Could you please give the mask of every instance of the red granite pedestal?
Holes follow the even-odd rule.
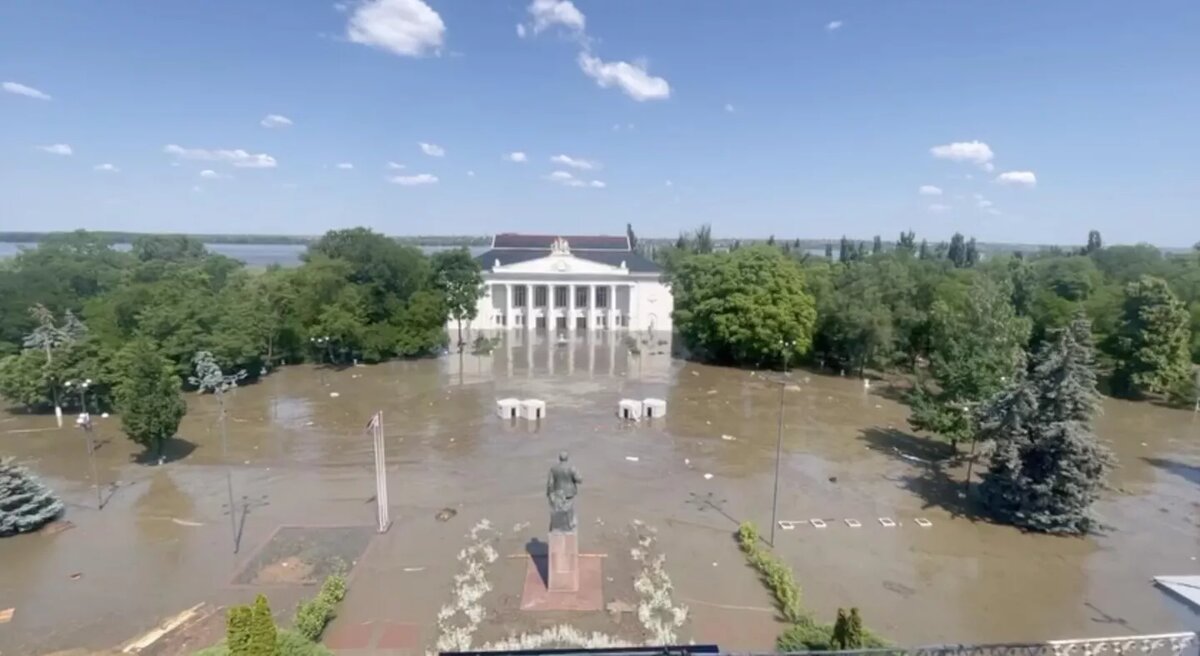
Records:
[[[603,575],[602,570],[603,556],[594,554],[578,554],[578,533],[573,532],[551,532],[549,539],[548,554],[531,554],[528,560],[521,606],[523,610],[595,611],[603,608]]]

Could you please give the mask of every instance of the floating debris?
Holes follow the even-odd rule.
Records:
[[[897,526],[896,522],[892,519],[888,517],[881,517],[877,519],[881,525],[886,528],[892,528]]]
[[[0,610],[0,624],[8,623],[12,618],[16,608],[7,608],[9,609]]]
[[[625,460],[632,462],[639,462],[639,458],[636,456],[625,456]]]
[[[847,526],[853,528],[860,528],[862,525],[860,521],[856,519],[848,518],[844,520]]]
[[[814,518],[809,520],[809,524],[815,528],[822,529],[827,527],[827,523],[823,520],[818,518]]]
[[[705,480],[710,480],[713,478],[713,474],[709,473],[705,473],[704,476]]]
[[[332,398],[337,398],[341,395],[337,392],[330,392],[329,395]]]
[[[420,566],[422,567],[406,567],[401,570],[404,572],[409,573],[420,572],[425,571],[426,567]]]
[[[441,522],[445,522],[457,515],[457,510],[447,507],[441,510],[435,515],[435,519]]]
[[[174,523],[182,526],[193,527],[199,527],[204,525],[203,523],[199,522],[184,520],[172,517],[171,520]]]
[[[932,522],[925,518],[917,518],[913,521],[919,526],[923,528],[928,528],[932,526]]]
[[[721,434],[721,439],[725,441],[735,441],[738,439],[734,436],[725,434]]]

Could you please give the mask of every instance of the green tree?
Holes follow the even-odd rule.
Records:
[[[260,593],[256,598],[251,613],[246,656],[272,656],[277,653],[277,630],[266,597]]]
[[[673,282],[675,305],[674,321],[686,346],[694,352],[713,361],[746,364],[774,363],[780,361],[785,354],[794,360],[808,351],[811,345],[815,316],[814,301],[805,289],[803,274],[795,261],[785,258],[777,249],[761,247],[742,248],[735,252],[692,257],[682,262]]]
[[[872,254],[879,254],[883,252],[883,245],[881,236],[877,235],[873,238]]]
[[[700,254],[705,254],[712,253],[714,249],[714,243],[711,234],[711,224],[703,224],[696,229],[693,238],[693,244],[694,252]]]
[[[253,611],[250,605],[238,605],[230,607],[227,615],[226,638],[229,654],[239,656],[248,656],[250,652]]]
[[[1190,329],[1190,316],[1163,279],[1143,275],[1139,280],[1127,284],[1120,328],[1116,340],[1117,363],[1113,381],[1115,391],[1133,397],[1144,394],[1168,394],[1179,391],[1191,384]]]
[[[627,223],[627,227],[626,232],[629,245],[631,250],[636,250],[638,245],[637,237],[636,236],[631,223]]]
[[[775,236],[772,233],[768,238],[766,244],[769,246],[775,246],[776,244]]]
[[[1087,243],[1083,251],[1083,254],[1090,255],[1103,249],[1103,245],[1100,231],[1094,230],[1090,230],[1088,236]]]
[[[432,264],[433,268],[435,285],[443,294],[450,317],[455,320],[458,334],[457,344],[460,352],[465,344],[462,332],[462,322],[475,319],[478,312],[478,301],[484,294],[485,289],[479,262],[469,254],[466,248],[438,252],[434,255]]]
[[[53,493],[25,468],[17,466],[12,459],[0,458],[0,537],[4,537],[33,531],[58,518],[64,510],[64,505]]]
[[[951,239],[947,253],[947,257],[953,264],[956,268],[963,268],[968,266],[968,261],[966,244],[964,236],[961,233],[955,232]]]
[[[1009,387],[980,410],[980,437],[996,444],[979,490],[983,501],[998,517],[1024,528],[1043,532],[1077,534],[1086,533],[1096,525],[1089,509],[1103,487],[1113,461],[1110,451],[1099,442],[1091,428],[1099,400],[1090,322],[1080,313],[1067,328],[1056,331],[1038,351],[1028,374],[1019,366]]]
[[[920,245],[918,255],[919,259],[924,260],[931,259],[931,253],[929,252],[927,240],[923,239]]]
[[[1011,291],[1007,281],[998,282],[986,277],[977,277],[965,301],[953,304],[938,299],[931,309],[929,372],[937,387],[932,387],[924,380],[919,380],[912,397],[912,414],[908,422],[916,429],[933,432],[947,439],[956,450],[959,441],[970,440],[975,436],[973,414],[978,406],[1000,390],[1021,356],[1029,334],[1029,320],[1017,316],[1010,301]]]
[[[902,252],[910,254],[914,253],[916,249],[915,238],[915,232],[911,231],[905,232],[901,232],[896,246],[896,250]]]
[[[824,247],[825,259],[832,261],[833,257],[833,253],[832,252],[833,248],[832,243],[827,242]]]
[[[117,408],[120,413],[124,431],[132,440],[157,453],[161,463],[163,443],[174,436],[186,411],[186,404],[180,392],[180,381],[170,361],[161,355],[152,342],[145,339],[137,339],[130,342],[121,352],[121,377],[116,389]]]

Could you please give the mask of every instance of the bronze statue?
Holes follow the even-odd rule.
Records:
[[[551,511],[550,531],[566,532],[573,531],[578,527],[574,508],[574,500],[578,491],[578,486],[582,480],[577,470],[568,463],[569,457],[566,451],[559,453],[559,462],[551,467],[548,475],[546,492]]]

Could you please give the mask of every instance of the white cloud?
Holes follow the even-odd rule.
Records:
[[[999,210],[994,208],[987,208],[987,212],[991,215],[994,216],[1001,216],[1002,214],[1003,213]]]
[[[73,150],[71,146],[67,144],[53,144],[49,145],[45,145],[37,146],[38,149],[51,154],[68,156],[73,154]]]
[[[395,176],[387,179],[391,182],[403,186],[417,186],[434,184],[438,182],[438,178],[430,174],[423,173],[421,174],[406,176]]]
[[[522,163],[527,162],[527,157],[526,153],[519,151],[514,151],[504,156],[504,159],[511,162],[518,163]]]
[[[210,169],[206,169],[199,172],[199,177],[207,179],[217,179],[221,177],[216,171]]]
[[[978,195],[976,195],[977,206],[982,209],[987,209],[993,207],[994,203]]]
[[[5,81],[0,87],[6,92],[40,100],[49,101],[52,97],[40,90],[17,82]]]
[[[194,185],[191,190],[195,193],[199,193],[202,192],[202,187],[198,185]]]
[[[931,185],[923,185],[919,187],[918,192],[920,195],[931,196],[939,196],[943,194],[943,190],[937,186]]]
[[[423,153],[429,156],[436,157],[442,157],[446,154],[444,148],[435,144],[421,142],[418,144]]]
[[[260,121],[260,125],[267,128],[274,128],[287,127],[293,125],[293,121],[285,116],[277,114],[269,114]]]
[[[164,147],[164,153],[183,159],[190,160],[224,162],[240,168],[273,168],[277,166],[277,161],[270,155],[263,153],[254,154],[241,149],[221,149],[213,150],[198,148],[185,148],[175,144],[169,144]]]
[[[533,0],[528,7],[528,11],[532,18],[532,30],[535,35],[551,27],[558,25],[580,34],[585,30],[586,18],[570,0]],[[518,35],[523,36],[522,32],[519,28]]]
[[[386,165],[388,169],[393,170],[401,170],[406,168],[405,164],[401,164],[393,161],[389,161]]]
[[[994,157],[994,153],[986,143],[976,140],[968,142],[956,142],[948,144],[935,146],[930,149],[932,156],[939,159],[945,159],[958,162],[969,162],[977,165],[987,170],[991,170],[991,162]]]
[[[831,33],[838,30],[844,25],[844,21],[840,20],[835,20],[825,24],[824,30]]]
[[[996,177],[995,181],[1000,184],[1021,186],[1032,187],[1036,186],[1037,181],[1034,172],[1030,171],[1010,171],[1002,173]]]
[[[415,57],[437,52],[442,45],[445,32],[445,25],[438,13],[421,0],[365,0],[358,5],[347,24],[347,38],[353,42],[382,49],[398,55]]]
[[[545,176],[546,180],[570,187],[580,187],[603,188],[607,186],[605,182],[598,180],[592,180],[588,181],[577,178],[570,172],[561,170],[557,170]]]
[[[564,154],[560,154],[550,158],[551,162],[582,170],[591,170],[601,166],[597,162],[580,158],[574,158]]]
[[[673,185],[673,181],[669,179],[665,181],[664,185],[667,187],[672,187]]]
[[[344,162],[336,164],[336,168],[340,170],[351,170],[355,167],[352,163],[348,162]]]
[[[526,27],[522,24],[516,24],[516,31],[518,38],[524,38],[526,35]]]
[[[110,163],[103,163],[93,167],[93,170],[101,172],[117,173],[121,170],[114,165]]]
[[[734,105],[730,103],[726,103],[724,106],[724,110],[729,113],[734,113],[736,110]]]
[[[664,78],[653,76],[648,73],[644,64],[638,63],[631,64],[625,61],[605,62],[585,51],[578,56],[578,63],[583,72],[594,79],[599,87],[606,88],[616,86],[636,101],[657,100],[670,98],[670,85]]]
[[[468,170],[465,174],[469,177],[475,177],[475,171],[472,170]]]
[[[935,203],[928,206],[930,212],[940,213],[948,211],[951,208],[947,205],[939,203]]]

